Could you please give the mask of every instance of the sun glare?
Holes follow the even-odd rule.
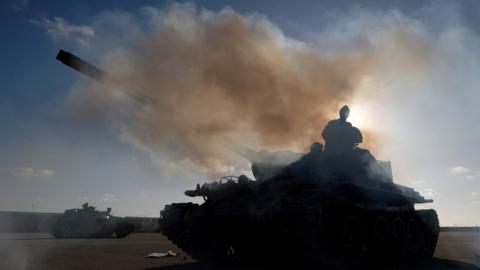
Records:
[[[368,127],[368,114],[367,109],[359,104],[351,104],[353,105],[348,107],[350,107],[350,115],[348,119],[348,121],[352,123],[352,125],[360,129],[364,129]]]

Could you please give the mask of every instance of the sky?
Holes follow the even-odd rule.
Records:
[[[336,116],[336,109],[345,102],[351,106],[351,122],[366,134],[365,144],[379,160],[391,160],[395,182],[414,188],[436,202],[422,207],[433,207],[438,211],[442,225],[480,225],[480,168],[478,154],[480,95],[478,91],[480,66],[480,4],[476,1],[384,1],[284,1],[51,1],[13,0],[0,3],[0,148],[0,210],[58,212],[87,202],[102,209],[112,206],[114,214],[125,216],[157,216],[165,204],[188,200],[183,191],[222,174],[248,173],[248,162],[225,155],[220,138],[227,136],[256,149],[305,151],[312,140],[320,140],[321,127]],[[69,69],[54,59],[59,48],[70,51],[116,75],[127,79],[105,84],[98,84]],[[138,87],[161,101],[162,107],[144,108],[112,90],[120,85]],[[257,72],[275,82],[264,86],[264,79],[252,79],[252,72],[243,66],[257,68]],[[245,32],[232,34],[238,24],[247,26]],[[204,70],[211,70],[208,80],[200,76]],[[203,64],[212,54],[218,62]],[[218,57],[217,51],[227,51],[226,57]],[[278,114],[264,114],[271,107]],[[163,62],[167,71],[157,72]],[[271,105],[262,103],[264,93]],[[291,129],[277,130],[283,124]]]

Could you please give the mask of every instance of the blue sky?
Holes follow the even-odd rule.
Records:
[[[125,103],[90,100],[91,82],[54,60],[59,48],[67,49],[98,65],[112,67],[108,57],[117,50],[122,51],[155,34],[145,10],[166,11],[174,3],[170,1],[23,1],[3,1],[0,5],[0,81],[3,85],[0,89],[0,147],[0,210],[29,210],[33,207],[38,211],[57,211],[80,206],[85,200],[104,209],[110,205],[116,214],[156,216],[165,203],[184,200],[182,191],[208,179],[208,175],[191,170],[171,170],[164,166],[165,157],[139,147],[118,133],[118,119],[125,115],[114,108]],[[455,4],[447,1],[367,1],[357,4],[353,1],[215,1],[196,1],[195,6],[216,13],[228,6],[241,15],[257,14],[288,40],[302,43],[319,50],[357,50],[361,42],[382,43],[384,30],[400,21],[406,22],[409,31],[426,43],[434,61],[417,74],[405,69],[403,59],[410,59],[408,65],[419,57],[409,52],[409,41],[398,50],[388,40],[373,53],[376,63],[352,98],[352,122],[361,128],[383,134],[379,151],[375,153],[378,158],[392,160],[396,182],[414,187],[435,200],[433,207],[437,208],[443,225],[480,225],[480,167],[478,163],[479,109],[478,80],[476,76],[480,70],[478,47],[480,6],[477,1],[460,1]]]

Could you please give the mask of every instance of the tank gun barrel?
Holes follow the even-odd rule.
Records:
[[[55,58],[60,61],[65,65],[91,78],[97,81],[101,81],[103,79],[108,76],[106,72],[85,61],[71,53],[63,50],[60,50]]]
[[[65,65],[99,82],[105,79],[110,77],[108,73],[69,52],[65,51],[61,49],[57,54],[56,59],[63,63]],[[153,104],[157,102],[155,99],[149,96],[137,93],[126,91],[122,91],[128,96],[143,104]]]
[[[214,188],[218,186],[218,184],[214,182],[215,183],[204,184],[201,186],[198,184],[197,183],[196,189],[190,190],[185,191],[184,194],[190,197],[204,196],[202,197],[204,197],[209,195],[210,191]]]

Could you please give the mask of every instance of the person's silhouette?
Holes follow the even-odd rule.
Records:
[[[322,136],[325,141],[325,153],[331,153],[338,154],[351,152],[357,145],[363,141],[362,135],[359,129],[353,126],[350,122],[346,121],[349,115],[350,111],[349,107],[345,105],[340,109],[339,114],[340,118],[338,119],[329,121],[322,133]]]

